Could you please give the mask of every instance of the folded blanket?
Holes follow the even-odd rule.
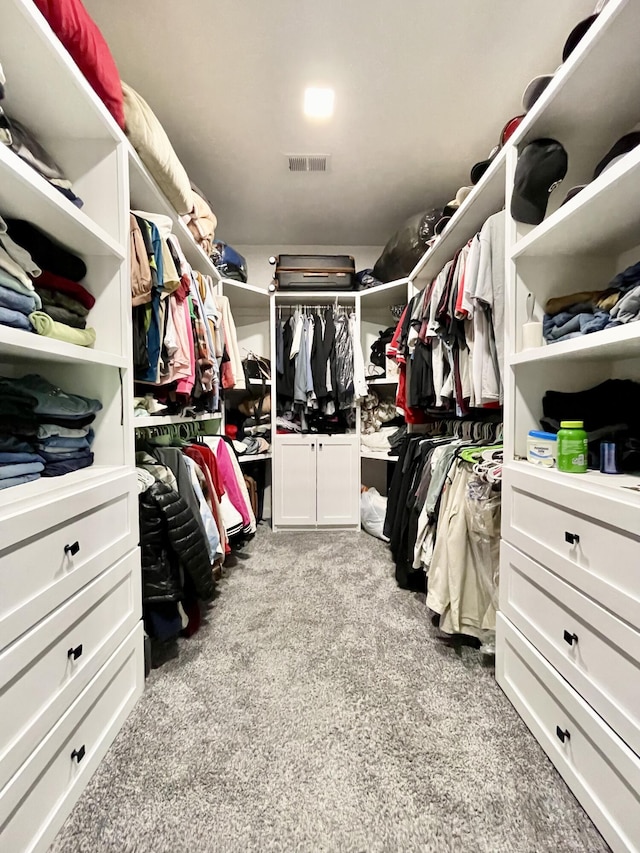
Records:
[[[96,339],[96,334],[94,329],[74,329],[67,325],[57,322],[43,312],[35,312],[28,316],[31,323],[38,334],[80,346],[93,347]]]

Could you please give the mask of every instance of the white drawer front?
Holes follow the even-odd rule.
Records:
[[[60,501],[53,507],[34,509],[29,515],[29,530],[38,534],[30,538],[10,537],[5,529],[2,541],[11,540],[0,552],[0,649],[15,639],[138,544],[137,509],[137,494],[134,477],[129,473]],[[12,527],[8,522],[3,522],[3,528]]]
[[[0,794],[0,834],[3,850],[29,853],[46,850],[69,813],[142,691],[144,672],[142,624],[138,623],[136,627],[42,743]]]
[[[4,720],[0,732],[0,789],[67,709],[141,618],[141,578],[139,553],[136,549],[6,649],[0,657],[0,719]]]
[[[555,484],[550,489],[539,476],[528,476],[507,471],[503,494],[503,538],[633,626],[640,626],[640,514],[621,502],[591,496],[584,491]]]
[[[542,654],[572,685],[636,753],[640,754],[640,634],[513,547],[503,542],[501,556],[500,608]]]
[[[638,853],[640,845],[640,758],[632,752],[503,615],[498,613],[496,641],[496,675],[498,682],[612,849],[621,853]]]

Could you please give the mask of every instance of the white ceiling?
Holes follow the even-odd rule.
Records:
[[[383,245],[408,215],[448,201],[469,178],[470,166],[488,155],[506,121],[520,112],[521,93],[532,76],[554,70],[560,62],[563,42],[574,24],[592,11],[594,0],[406,0],[268,0],[84,0],[111,47],[122,77],[146,98],[165,127],[192,180],[209,196],[219,220],[217,235],[234,244]],[[335,118],[325,124],[311,124],[302,114],[303,90],[308,85],[328,85],[336,90]],[[327,175],[288,173],[284,153],[331,153],[331,170]]]

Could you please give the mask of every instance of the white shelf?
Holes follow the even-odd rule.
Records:
[[[47,139],[71,138],[75,139],[117,141],[119,134],[119,127],[35,5],[27,0],[4,0],[0,5],[0,53],[7,83],[3,106],[8,114],[25,123],[36,135],[45,148]],[[28,69],[25,69],[25,57],[29,57]]]
[[[82,211],[74,205],[38,173],[6,146],[0,144],[0,214],[5,218],[9,217],[27,220],[42,229],[71,250],[84,257],[93,256],[111,256],[121,261],[127,257],[127,249],[120,245]]]
[[[362,311],[372,310],[387,309],[396,304],[406,304],[408,300],[408,286],[410,282],[410,278],[404,278],[375,287],[359,291]]]
[[[610,475],[591,470],[583,474],[574,474],[561,472],[554,468],[542,468],[524,460],[517,460],[505,464],[506,469],[531,474],[557,484],[577,486],[592,491],[597,491],[610,498],[615,496],[630,503],[640,504],[640,493],[628,487],[640,486],[640,477],[628,474]]]
[[[232,312],[235,310],[258,309],[266,311],[268,307],[268,302],[269,292],[265,289],[247,283],[243,283],[232,279],[221,278],[222,289],[222,293],[229,298]]]
[[[259,379],[249,379],[247,384],[254,386],[260,386],[265,385],[266,387],[270,387],[272,383],[270,379],[261,380]]]
[[[423,289],[440,272],[443,267],[481,228],[488,217],[497,212],[504,206],[507,147],[503,147],[481,179],[452,217],[436,243],[427,250],[412,272],[409,277],[416,287]]]
[[[179,241],[182,250],[187,260],[193,269],[207,275],[211,276],[215,281],[219,281],[221,277],[217,269],[210,259],[196,242],[188,228],[155,181],[137,153],[127,138],[123,136],[123,140],[128,152],[129,170],[130,197],[132,209],[146,211],[150,213],[160,213],[169,217],[173,223],[173,233]]]
[[[640,6],[633,0],[610,0],[517,129],[509,141],[520,146],[536,138],[552,137],[565,144],[573,136],[580,135],[578,144],[582,154],[586,149],[592,152],[593,165],[585,180],[592,176],[593,168],[617,138],[630,130],[638,120],[637,96],[640,92],[640,64],[637,60],[637,34],[640,28]],[[565,180],[557,192],[566,193],[569,188]],[[552,73],[554,68],[541,69]]]
[[[398,378],[396,377],[394,378],[367,378],[366,380],[369,385],[398,385]]]
[[[638,202],[638,188],[640,184],[640,147],[638,147],[595,181],[589,184],[571,200],[559,208],[525,237],[515,244],[512,258],[547,255],[561,255],[594,254],[598,252],[619,253],[638,245],[640,241],[640,206]]]
[[[384,453],[361,449],[360,454],[361,458],[379,461],[383,461],[389,463],[393,463],[397,462],[398,458],[397,456],[389,456],[385,453]]]
[[[35,507],[40,504],[48,502],[53,499],[61,499],[62,495],[55,493],[68,492],[75,493],[82,489],[89,488],[95,484],[105,485],[108,480],[120,477],[124,474],[133,474],[133,468],[122,466],[104,466],[94,465],[57,477],[41,477],[37,480],[17,486],[0,490],[0,521],[5,521],[13,515],[24,511],[21,503],[26,502]]]
[[[7,356],[11,358],[17,358],[42,361],[51,361],[60,363],[97,364],[120,368],[125,368],[129,366],[127,357],[117,355],[99,350],[79,346],[21,330],[5,326],[0,326],[0,357]]]
[[[606,359],[615,359],[636,358],[640,353],[640,323],[636,322],[590,334],[564,342],[551,343],[537,348],[528,349],[514,355],[509,359],[511,366],[516,366],[539,363],[543,364],[561,361],[575,360],[594,361]]]
[[[222,416],[221,413],[204,413],[191,417],[180,415],[150,416],[134,416],[133,419],[134,428],[146,428],[156,426],[175,424],[186,424],[210,421],[221,420]]]
[[[240,464],[250,463],[250,462],[267,460],[271,460],[271,453],[261,453],[259,454],[245,454],[238,457]]]

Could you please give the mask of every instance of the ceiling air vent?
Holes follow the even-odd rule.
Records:
[[[327,172],[329,169],[330,155],[318,154],[311,155],[299,154],[294,155],[287,155],[288,165],[288,170],[295,173],[312,172]]]

